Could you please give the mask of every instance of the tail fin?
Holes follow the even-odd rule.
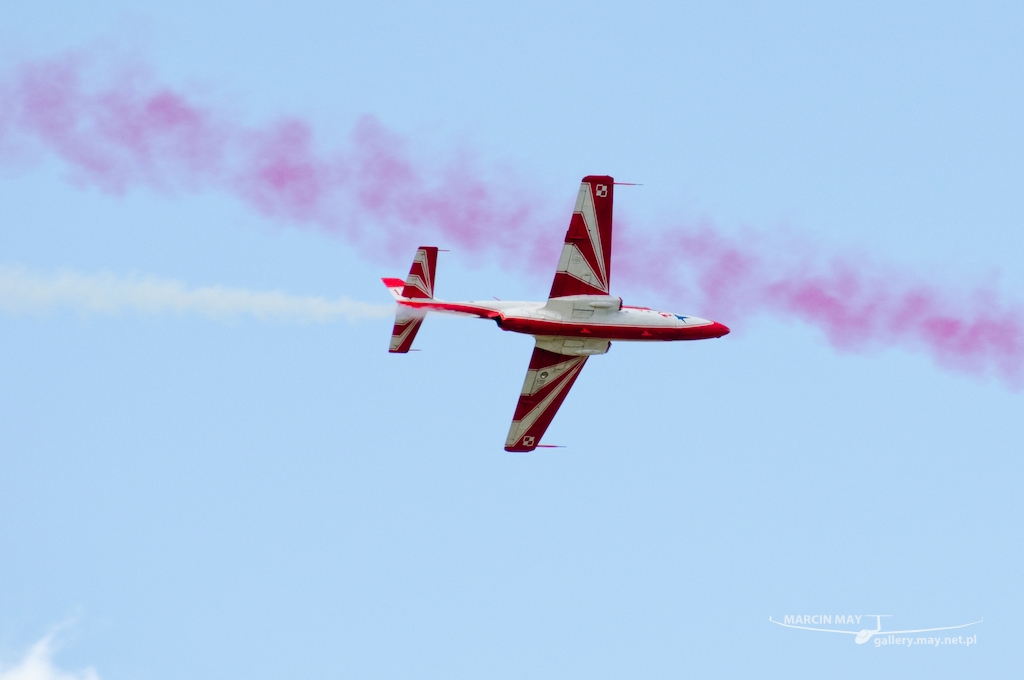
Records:
[[[387,278],[381,279],[398,302],[404,299],[432,299],[438,247],[421,246],[416,253],[407,278],[404,282],[399,279]],[[408,353],[425,316],[425,312],[418,312],[400,305],[397,312],[389,349],[389,353]]]

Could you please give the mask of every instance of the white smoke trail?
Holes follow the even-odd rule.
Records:
[[[127,311],[150,313],[194,313],[221,320],[248,314],[258,319],[306,322],[355,321],[362,319],[387,317],[394,314],[394,306],[357,302],[344,297],[334,298],[295,296],[275,291],[259,292],[238,288],[220,286],[189,288],[177,281],[146,276],[119,277],[105,271],[92,276],[66,270],[47,276],[30,272],[21,266],[0,265],[0,310],[15,313],[39,313],[55,307],[65,307],[86,313],[116,314]]]
[[[21,661],[16,665],[10,667],[0,666],[0,680],[99,680],[98,674],[91,667],[80,671],[65,671],[55,666],[52,661],[53,649],[53,638],[51,634],[32,646]]]

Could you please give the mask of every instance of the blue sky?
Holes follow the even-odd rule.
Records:
[[[388,318],[319,323],[124,312],[114,315],[57,310],[0,316],[0,668],[10,668],[57,626],[51,671],[91,668],[103,679],[231,676],[452,677],[907,676],[1004,676],[1021,669],[1022,462],[1021,396],[996,380],[940,370],[927,356],[897,349],[838,354],[812,326],[755,316],[717,342],[617,346],[589,363],[545,438],[569,447],[521,457],[501,451],[532,343],[475,320],[429,317],[412,356],[388,356]],[[473,148],[483,167],[512,167],[555,206],[570,206],[581,176],[605,172],[646,186],[619,192],[615,208],[638,230],[709,217],[726,230],[785,228],[836,249],[863,251],[954,290],[993,280],[1008,299],[1022,299],[1024,18],[1019,4],[857,3],[844,9],[815,3],[482,5],[184,2],[171,6],[121,2],[5,3],[0,9],[0,54],[7,62],[80,48],[111,49],[146,61],[158,78],[257,124],[287,113],[310,120],[324,149],[342,142],[360,116],[372,113],[426,156]],[[45,157],[28,167],[0,172],[0,263],[31,270],[150,275],[196,287],[215,285],[388,304],[379,276],[404,276],[409,259],[365,258],[339,239],[264,219],[230,197],[211,192],[165,194],[138,188],[119,198],[68,183],[61,162]],[[889,629],[953,625],[983,618],[974,648],[888,649],[771,625],[767,618],[806,613],[891,614]],[[439,263],[437,292],[447,298],[541,299],[549,285],[454,251]],[[682,300],[639,299],[624,289],[627,301],[701,315]]]

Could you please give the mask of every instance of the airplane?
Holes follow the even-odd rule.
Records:
[[[869,617],[876,617],[876,629],[863,629],[859,631],[817,628],[784,623],[775,620],[770,616],[769,621],[778,625],[786,627],[822,632],[841,633],[855,635],[855,643],[859,645],[865,643],[873,637],[878,635],[904,634],[958,629],[982,623],[982,620],[955,626],[908,630],[889,630],[883,631],[881,627],[881,618],[892,615],[865,615]]]
[[[522,453],[549,446],[539,443],[590,355],[606,354],[612,341],[671,341],[719,338],[731,332],[725,325],[705,319],[625,305],[620,297],[610,295],[614,180],[610,175],[583,177],[548,299],[544,302],[492,301],[447,302],[433,297],[438,247],[422,245],[417,251],[407,279],[382,278],[398,304],[389,353],[408,353],[428,311],[472,316],[495,321],[501,330],[533,335],[535,346],[504,447],[506,451]]]

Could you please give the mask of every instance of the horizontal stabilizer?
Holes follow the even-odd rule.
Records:
[[[403,313],[401,309],[396,317],[389,349],[389,353],[406,353],[410,351],[413,342],[422,324],[424,317],[423,315],[411,316]]]
[[[434,297],[434,280],[438,248],[430,246],[421,246],[417,251],[402,293],[403,297],[411,299],[430,299]]]
[[[407,278],[403,281],[395,278],[385,278],[381,280],[400,304],[397,312],[389,349],[390,353],[408,353],[426,315],[426,309],[412,310],[400,303],[404,301],[418,300],[423,301],[433,301],[434,294],[433,290],[438,248],[431,246],[421,246],[417,250]]]

